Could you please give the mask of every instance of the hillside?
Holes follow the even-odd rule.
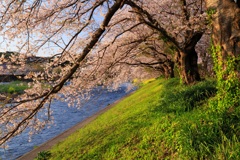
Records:
[[[168,80],[158,79],[144,84],[132,95],[125,99],[91,123],[68,138],[63,142],[58,144],[50,151],[51,159],[87,159],[85,160],[94,159],[240,159],[239,128],[239,120],[238,116],[231,116],[227,113],[223,114],[218,113],[212,106],[216,101],[214,97],[216,93],[215,81],[204,81],[191,86],[186,86],[180,85],[178,79],[172,79]],[[49,151],[39,153],[39,158],[47,156]]]

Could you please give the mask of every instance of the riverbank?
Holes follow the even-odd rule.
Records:
[[[128,93],[134,90],[126,90],[129,86],[128,83],[120,86],[117,90],[111,91],[101,87],[96,88],[91,92],[92,96],[88,101],[84,101],[80,107],[74,106],[76,107],[68,107],[67,102],[63,102],[58,100],[54,100],[51,105],[52,116],[54,116],[53,125],[46,126],[43,130],[37,134],[31,135],[31,141],[29,141],[29,129],[25,130],[25,131],[8,142],[8,148],[5,150],[0,148],[0,159],[5,160],[14,160],[18,157],[23,155],[58,135],[77,124],[85,119],[89,117],[113,103],[117,100],[127,95]],[[77,97],[80,98],[82,97]]]
[[[81,122],[77,124],[69,129],[65,131],[59,135],[51,139],[45,143],[37,147],[31,151],[18,158],[17,160],[31,160],[37,157],[38,153],[51,149],[51,147],[52,147],[57,144],[64,140],[69,136],[74,133],[78,130],[84,127],[88,124],[95,120],[98,116],[102,114],[111,108],[124,99],[134,93],[133,91],[132,93],[130,93],[126,96],[116,101],[112,104],[107,106],[107,107],[99,111],[93,115],[87,118]]]
[[[237,117],[225,116],[229,114],[219,114],[214,107],[216,103],[216,85],[214,81],[203,81],[191,86],[186,86],[179,84],[179,79],[172,79],[168,80],[158,79],[144,85],[132,95],[122,100],[116,105],[79,130],[72,134],[62,142],[58,143],[46,152],[42,152],[41,156],[50,156],[46,159],[79,159],[83,160],[96,159],[240,159],[239,128],[239,122],[240,118]]]

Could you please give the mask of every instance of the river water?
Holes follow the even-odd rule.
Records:
[[[122,85],[118,90],[110,92],[105,89],[99,89],[94,91],[94,96],[91,97],[89,101],[85,103],[82,107],[78,109],[75,107],[68,107],[67,103],[59,101],[52,102],[52,107],[54,119],[54,124],[49,128],[45,128],[38,134],[33,135],[31,140],[29,143],[29,136],[27,131],[24,132],[11,140],[8,144],[8,149],[0,149],[0,159],[5,160],[14,160],[24,154],[30,151],[35,147],[38,146],[52,138],[58,135],[68,129],[92,115],[102,109],[103,109],[110,104],[123,97],[131,91],[126,91],[128,85]]]

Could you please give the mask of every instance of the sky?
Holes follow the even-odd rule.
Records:
[[[4,41],[4,39],[1,35],[0,37],[0,52],[5,52],[9,51],[14,52],[19,52],[19,48],[16,46],[20,43],[16,40],[14,41],[10,41],[6,39]],[[43,49],[40,49],[38,53],[35,53],[36,56],[44,57],[51,56],[55,54],[57,54],[57,50],[52,47],[51,48],[53,49],[49,49],[48,46],[49,45],[46,45],[41,48]],[[67,37],[63,35],[63,38],[66,42],[68,39]]]
[[[10,41],[2,38],[4,37],[0,35],[0,52],[12,51],[13,52],[19,52],[19,48],[17,46],[21,44],[17,41],[19,41],[22,39],[18,39],[14,41]],[[34,54],[37,56],[51,56],[59,53],[59,48],[55,47],[54,46],[53,48],[54,44],[49,44],[49,43],[45,45],[39,51],[39,52]],[[94,20],[99,24],[103,19],[102,15],[101,17],[99,10],[97,14],[96,12],[93,16]],[[67,43],[68,42],[70,38],[65,34],[63,33],[61,36],[65,43]],[[84,32],[79,35],[82,37],[87,36],[85,35],[89,33]],[[59,45],[63,46],[60,42]]]

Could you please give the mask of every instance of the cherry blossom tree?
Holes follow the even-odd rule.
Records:
[[[53,84],[49,83],[50,87],[44,88],[41,87],[41,83],[37,81],[31,89],[25,92],[25,94],[20,97],[13,100],[11,105],[7,105],[1,106],[0,114],[1,136],[1,144],[5,142],[13,136],[22,132],[25,128],[29,126],[36,130],[42,128],[50,118],[50,105],[53,98],[59,96],[55,94],[61,90],[66,93],[74,94],[63,88],[66,81],[70,79],[77,70],[82,70],[84,64],[87,64],[86,57],[104,33],[111,19],[121,6],[123,2],[122,0],[110,1],[101,0],[103,1],[50,1],[44,2],[40,0],[32,1],[23,1],[14,0],[10,1],[1,1],[1,7],[3,8],[1,20],[4,28],[4,34],[8,34],[9,37],[14,38],[27,38],[20,49],[20,50],[29,53],[37,51],[41,47],[50,42],[56,44],[61,38],[61,33],[66,32],[70,35],[68,42],[63,44],[64,46],[61,52],[61,57],[70,57],[73,63],[72,65],[62,70],[62,78],[57,80],[53,77],[56,75],[49,72],[53,70],[46,71],[51,79],[56,81]],[[82,42],[78,37],[83,34],[84,29],[87,34],[89,30],[93,31],[83,38],[85,46],[77,50],[82,52],[75,57],[71,57],[70,53],[74,48],[74,44]],[[104,8],[105,13],[100,25],[97,25],[94,19],[94,13]],[[40,115],[38,114],[41,109],[46,115],[46,117],[41,119]],[[34,40],[33,36],[42,37],[41,40]],[[84,84],[89,83],[84,79],[90,77],[88,76],[82,78]],[[52,64],[48,68],[53,68]]]
[[[175,0],[170,5],[169,1],[137,1],[136,3],[133,1],[126,1],[127,5],[132,6],[124,14],[129,16],[123,16],[123,14],[121,16],[114,18],[115,22],[121,22],[121,27],[115,28],[111,28],[111,30],[120,33],[116,36],[112,38],[114,43],[116,40],[124,37],[123,33],[134,33],[136,29],[143,25],[147,25],[150,29],[154,31],[155,35],[155,41],[164,44],[168,47],[161,47],[160,62],[157,57],[154,63],[131,63],[136,65],[138,64],[153,67],[149,64],[160,64],[160,66],[154,66],[155,69],[158,68],[164,73],[166,77],[173,77],[173,67],[174,65],[173,54],[169,54],[163,53],[165,49],[163,48],[171,49],[171,53],[174,52],[175,57],[181,73],[180,74],[184,83],[188,84],[200,79],[198,71],[198,67],[197,60],[198,62],[197,52],[195,51],[195,47],[202,36],[206,29],[206,14],[202,14],[204,13],[203,1],[183,1]],[[156,43],[153,44],[151,46],[146,48],[153,54],[156,50]],[[130,39],[133,38],[136,43],[136,35],[139,35],[139,32],[127,37]],[[186,54],[186,51],[188,56],[181,56],[182,54]],[[138,50],[135,54],[142,52]],[[108,50],[107,53],[113,53]],[[133,55],[130,60],[133,61]],[[144,31],[148,30],[146,28]]]
[[[126,2],[133,8],[135,13],[139,16],[140,21],[144,22],[145,24],[159,32],[163,39],[174,46],[176,51],[176,62],[178,63],[180,71],[180,75],[182,78],[183,83],[189,84],[194,82],[200,80],[200,76],[198,72],[198,68],[197,64],[198,56],[195,47],[206,29],[205,16],[204,12],[203,1],[196,1],[176,0],[171,3],[167,3],[170,1],[155,1],[151,2],[145,1],[139,1],[137,4],[132,1]],[[151,9],[157,6],[161,7],[157,9]]]
[[[202,36],[206,28],[204,10],[202,1],[168,0],[161,1],[139,0],[54,0],[50,1],[34,0],[4,0],[0,2],[1,9],[0,13],[1,29],[1,35],[10,42],[14,42],[19,49],[18,52],[24,55],[30,55],[39,52],[53,52],[54,54],[45,65],[44,72],[34,73],[28,74],[26,78],[30,78],[34,81],[28,85],[32,86],[22,94],[5,102],[1,103],[0,112],[0,144],[4,143],[12,137],[20,133],[28,127],[32,128],[31,133],[36,132],[51,122],[51,102],[55,99],[67,101],[70,105],[77,104],[79,107],[81,103],[81,98],[72,98],[80,95],[85,96],[97,85],[101,85],[108,86],[111,90],[118,87],[113,84],[120,84],[137,77],[139,78],[151,75],[163,74],[167,77],[173,77],[174,60],[174,56],[179,67],[183,82],[188,84],[200,79],[197,64],[197,55],[195,47]],[[23,61],[19,61],[17,56],[12,56],[11,61],[24,67],[27,64]],[[145,68],[151,68],[151,72]]]
[[[174,64],[173,60],[174,54],[167,51],[168,45],[159,39],[159,34],[153,30],[148,28],[145,24],[135,21],[131,18],[128,19],[132,21],[129,21],[126,27],[126,21],[123,20],[126,19],[127,12],[123,15],[125,16],[121,16],[122,19],[114,18],[113,24],[116,21],[125,21],[122,24],[118,23],[118,25],[122,25],[120,29],[118,26],[110,29],[115,33],[114,35],[111,31],[107,33],[105,39],[102,39],[103,43],[98,46],[98,53],[105,56],[101,56],[105,66],[107,66],[112,69],[116,66],[119,65],[123,66],[124,64],[128,68],[127,70],[135,68],[140,68],[144,69],[148,68],[151,71],[156,71],[157,76],[163,75],[167,78],[173,77],[173,70]],[[135,78],[141,76],[137,73],[133,73],[129,72],[131,74],[124,73],[126,78],[127,75],[131,77],[134,76]],[[122,77],[118,77],[116,78],[122,79]],[[144,72],[138,72],[142,74]],[[118,81],[115,78],[114,81]],[[120,39],[118,37],[121,35]],[[118,71],[120,72],[124,70]]]

